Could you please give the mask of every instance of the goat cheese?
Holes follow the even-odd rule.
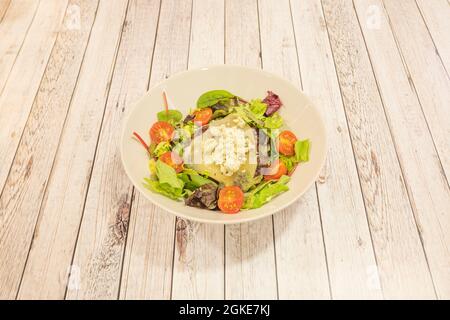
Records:
[[[254,130],[250,129],[245,130],[243,128],[245,124],[236,123],[236,127],[228,127],[223,125],[215,126],[211,126],[205,133],[202,140],[203,160],[204,164],[216,164],[220,166],[221,173],[229,177],[239,170],[240,166],[247,161],[249,151],[255,151],[255,145]]]

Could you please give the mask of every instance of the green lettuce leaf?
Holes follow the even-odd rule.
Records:
[[[182,136],[185,138],[187,137],[191,138],[195,131],[195,125],[193,121],[190,121],[185,124],[184,125],[182,128],[184,132],[182,132]]]
[[[279,157],[282,162],[283,162],[286,167],[288,172],[290,172],[295,166],[298,162],[295,157],[296,156],[290,156],[290,157],[282,155],[279,156]]]
[[[183,143],[182,142],[178,142],[174,144],[172,148],[172,151],[176,153],[182,157],[184,153],[184,148],[185,148]]]
[[[251,111],[248,105],[244,105],[246,106],[238,107],[234,108],[235,112],[248,124],[253,127],[262,128],[263,128],[264,124],[264,122],[263,117],[259,116]]]
[[[185,189],[193,191],[194,190],[197,188],[195,184],[191,181],[189,175],[185,173],[181,172],[183,173],[179,173],[178,176],[184,183],[184,187]]]
[[[159,193],[174,200],[178,200],[183,196],[183,192],[182,189],[179,189],[173,188],[169,185],[164,185],[160,183],[156,180],[152,180],[147,178],[144,178],[144,187],[154,192]]]
[[[219,109],[214,111],[213,114],[212,119],[222,118],[223,117],[227,116],[230,112],[230,110],[231,108],[227,109]]]
[[[245,192],[254,187],[260,183],[263,177],[264,176],[260,175],[254,176],[254,172],[248,171],[240,171],[235,174],[234,179],[234,184],[238,186]]]
[[[154,192],[156,192],[175,200],[179,199],[186,195],[184,188],[184,182],[177,175],[174,169],[160,160],[158,160],[155,165],[156,173],[157,180],[154,180],[146,178],[144,180],[144,187]]]
[[[193,184],[197,187],[199,187],[203,185],[208,184],[210,183],[215,184],[212,180],[206,178],[198,174],[189,174],[191,180]]]
[[[157,119],[160,121],[165,121],[170,123],[173,125],[181,121],[182,117],[182,113],[180,111],[176,110],[168,110],[167,112],[164,110],[157,113]]]
[[[156,163],[155,159],[151,158],[148,163],[148,168],[151,176],[154,177],[156,176]]]
[[[220,102],[226,102],[235,97],[233,94],[227,91],[223,90],[214,90],[206,92],[199,97],[197,101],[197,108],[202,108],[209,107],[216,104]]]
[[[262,175],[259,175],[257,176],[245,179],[244,181],[240,182],[241,189],[245,192],[247,191],[251,188],[257,185],[262,181],[263,177]]]
[[[285,185],[286,184],[290,181],[290,177],[286,175],[283,175],[283,177],[282,175],[276,183],[283,184]]]
[[[277,129],[283,126],[283,120],[281,116],[280,116],[278,112],[277,112],[275,113],[274,113],[270,116],[265,118],[264,121],[264,127],[270,129]]]
[[[249,192],[247,193],[250,195],[254,195],[256,194],[270,184],[274,183],[272,182],[274,181],[264,181],[259,184],[255,186],[256,187]]]
[[[216,185],[216,183],[209,179],[204,177],[194,170],[193,169],[185,168],[178,176],[184,183],[185,184],[185,188],[193,191],[194,190],[201,186],[205,185],[206,184],[212,184]]]
[[[266,113],[267,105],[261,101],[261,99],[255,99],[250,101],[249,106],[250,111],[258,118],[264,116],[265,111]]]
[[[152,144],[150,147],[150,151],[152,155],[158,158],[163,154],[171,150],[171,146],[169,142],[163,141],[164,142],[160,142],[158,145]]]
[[[271,116],[267,117],[264,115],[268,106],[260,100],[256,99],[251,101],[247,104],[243,106],[234,108],[234,109],[245,122],[251,126],[266,130],[269,129],[277,129],[283,126],[283,120],[281,116],[277,113],[275,113]]]
[[[178,178],[175,170],[170,166],[160,160],[159,159],[156,163],[156,174],[158,178],[160,184],[166,184],[170,186],[175,189],[183,189],[184,184],[182,180]]]
[[[246,209],[251,209],[258,208],[265,204],[271,200],[278,195],[290,189],[287,185],[286,185],[290,178],[287,176],[282,176],[277,182],[269,181],[263,182],[259,185],[253,190],[245,194],[245,198],[243,208]]]
[[[297,140],[295,144],[295,157],[298,162],[305,162],[309,161],[309,156],[310,144],[309,140],[302,140],[304,141]]]

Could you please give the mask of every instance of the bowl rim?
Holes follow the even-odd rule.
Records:
[[[176,217],[192,221],[208,224],[217,224],[221,225],[232,224],[239,224],[258,220],[272,215],[285,209],[301,198],[311,187],[317,180],[324,166],[328,152],[328,140],[326,132],[326,127],[322,116],[316,106],[304,92],[290,81],[275,73],[258,68],[231,64],[217,64],[194,68],[177,72],[149,87],[145,93],[139,99],[132,103],[132,107],[128,111],[123,119],[121,136],[120,137],[120,155],[123,168],[134,189],[139,191],[148,201],[160,208],[172,214]],[[212,69],[228,69],[230,68],[265,74],[267,76],[273,77],[280,81],[285,85],[301,93],[307,101],[310,107],[315,108],[318,115],[319,121],[316,125],[321,127],[321,131],[325,133],[323,142],[324,148],[324,154],[316,174],[313,179],[306,184],[304,191],[300,193],[274,210],[269,210],[260,214],[236,220],[212,220],[195,217],[177,211],[168,206],[160,203],[149,197],[147,193],[142,191],[134,182],[129,172],[124,158],[123,143],[128,136],[126,130],[129,119],[137,107],[146,97],[149,92],[158,87],[164,87],[164,83],[181,77],[188,73],[202,71],[206,71]]]

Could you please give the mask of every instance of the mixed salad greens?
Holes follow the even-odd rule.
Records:
[[[236,213],[243,209],[252,209],[261,207],[275,197],[289,189],[288,184],[291,175],[299,163],[309,161],[310,140],[298,140],[294,133],[288,130],[283,130],[283,120],[278,111],[283,105],[278,95],[269,91],[264,99],[245,100],[225,90],[212,90],[204,93],[198,98],[196,108],[183,118],[182,112],[168,107],[167,96],[163,93],[165,109],[157,113],[157,121],[151,127],[149,133],[152,142],[148,145],[137,132],[133,132],[134,136],[145,148],[149,156],[149,177],[144,178],[144,185],[147,189],[175,200],[184,200],[185,205],[212,210],[218,210],[230,214]],[[187,160],[196,141],[202,138],[202,134],[208,142],[201,144],[203,152],[209,152],[206,163],[196,164]],[[255,164],[250,161],[252,152],[255,152]]]

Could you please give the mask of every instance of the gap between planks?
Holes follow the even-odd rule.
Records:
[[[30,6],[29,3],[25,3],[26,14],[22,13],[24,9],[19,1],[15,1],[12,5],[9,6],[7,11],[4,16],[4,20],[0,22],[0,32],[4,32],[7,34],[3,38],[2,43],[0,46],[0,96],[2,95],[4,87],[8,80],[17,58],[22,48],[23,44],[32,25],[39,6],[39,2],[34,3],[34,6]],[[20,15],[20,20],[14,19],[16,15]],[[24,32],[17,35],[17,32],[23,30]],[[11,38],[13,33],[16,33],[12,40]],[[10,29],[8,29],[8,23],[11,24]],[[11,21],[9,21],[9,16],[12,15]],[[13,48],[13,54],[10,53]],[[10,59],[6,59],[11,55]],[[8,30],[3,30],[4,27]],[[14,48],[18,48],[15,51]]]
[[[73,265],[77,258],[77,253],[83,250],[79,248],[81,233],[82,235],[83,226],[85,219],[86,206],[89,194],[90,194],[92,177],[98,150],[100,139],[102,132],[106,110],[110,96],[112,82],[114,78],[115,70],[117,64],[117,60],[123,37],[123,33],[126,21],[130,3],[132,0],[126,0],[126,3],[124,11],[122,15],[122,22],[119,31],[118,39],[115,48],[112,64],[110,68],[110,74],[106,85],[105,100],[103,104],[103,108],[93,155],[92,157],[93,161],[88,174],[87,185],[84,197],[83,205],[81,211],[81,217],[78,229],[70,265]],[[64,299],[69,299],[78,298],[78,292],[73,293],[68,291],[70,278],[70,274],[69,273],[64,294]],[[131,207],[133,198],[131,193],[129,209]],[[125,247],[127,238],[125,234],[125,243]],[[120,281],[116,284],[120,287]],[[86,293],[82,292],[83,296]],[[80,259],[84,262],[82,258],[78,258]],[[82,289],[86,291],[86,288]],[[112,242],[110,245],[113,246]],[[127,198],[125,202],[129,199]]]
[[[371,203],[371,191],[366,182],[361,182],[365,196],[365,205],[370,204],[368,220],[378,266],[381,270],[383,291],[387,298],[402,295],[416,296],[422,294],[430,296],[434,294],[428,267],[426,263],[426,259],[423,255],[423,247],[416,229],[413,213],[405,181],[401,178],[401,183],[391,180],[399,185],[398,191],[392,192],[397,198],[393,204],[391,195],[382,190],[383,194],[382,201],[388,201],[388,207],[386,213],[386,223],[379,216],[385,210],[381,207]],[[340,7],[341,16],[332,10],[331,4],[328,2],[327,23],[331,21],[339,31],[333,30],[334,35],[330,42],[334,48],[333,53],[335,63],[343,64],[345,47],[337,43],[339,36],[344,37],[349,34],[348,30],[341,31],[344,23],[353,23],[360,28],[353,6],[346,2],[347,6]],[[384,113],[384,106],[381,99],[381,93],[377,87],[375,74],[366,76],[367,84],[363,84],[356,89],[365,91],[361,92],[361,96],[368,96],[372,98],[365,102],[380,109],[381,115],[375,122],[379,122],[375,132],[381,130],[386,126],[386,130],[390,134],[378,133],[380,143],[390,145],[390,141],[394,142],[392,135],[389,131],[389,122]],[[397,150],[394,143],[393,148],[385,147],[386,155],[382,157],[380,153],[376,153],[378,171],[381,165],[383,179],[375,185],[390,189],[388,180],[396,178],[396,172],[403,174],[397,155]],[[350,40],[358,48],[354,51],[362,57],[356,62],[350,62],[350,66],[346,65],[346,68],[352,67],[351,63],[356,63],[355,68],[365,68],[367,73],[373,72],[370,60],[366,60],[364,39],[355,34],[356,39]],[[418,255],[416,262],[410,261],[410,265],[404,265],[402,271],[396,270],[401,264],[394,268],[390,264],[401,257],[405,249],[411,250],[408,256]],[[350,122],[358,121],[352,109],[352,105],[357,97],[352,97],[347,84],[346,90],[341,96],[348,95],[345,102],[347,112],[351,117]],[[356,77],[357,81],[364,81],[364,77],[357,71],[355,76],[347,78],[345,72],[336,65],[339,76],[344,78],[339,81],[342,90],[342,85],[351,81]],[[358,161],[358,173],[367,179],[368,173],[364,166],[365,161]],[[360,142],[356,150],[355,156],[365,154]],[[372,141],[369,146],[376,149],[377,141]],[[396,231],[390,236],[389,231],[393,227]],[[370,131],[364,133],[363,138],[371,134]],[[417,291],[418,284],[422,284],[422,289]],[[395,238],[399,231],[402,236]],[[376,182],[379,178],[371,177]],[[336,53],[340,55],[337,62]],[[422,290],[424,285],[428,290]],[[345,21],[346,18],[354,21]],[[400,202],[401,206],[394,204]],[[387,242],[387,247],[382,243]]]
[[[80,65],[78,69],[74,86],[68,102],[68,106],[69,106],[66,110],[64,118],[62,125],[62,128],[59,133],[59,138],[61,138],[69,112],[71,103],[76,90],[81,70],[81,68],[87,48],[92,30],[95,23],[95,19],[99,4],[99,1],[97,1],[93,20],[88,33],[86,44],[83,51]],[[30,244],[23,270],[19,285],[17,292],[16,299],[19,299],[23,278],[25,273],[30,253],[32,248],[33,242],[32,240]],[[38,218],[35,225],[33,235],[33,240],[37,230],[40,219],[42,212],[41,212],[44,201],[40,201],[38,212],[39,210]],[[60,139],[58,139],[58,143],[54,157],[51,166],[49,174],[47,181],[49,181],[51,177],[55,163],[56,155],[58,152],[60,144]],[[43,194],[47,193],[48,184],[46,183]],[[55,46],[58,42],[57,38]],[[70,277],[70,274],[67,276]],[[70,6],[70,0],[69,3]],[[57,36],[60,37],[60,35]]]
[[[259,19],[259,14],[258,16],[258,21]],[[134,191],[131,193],[134,194]],[[129,205],[132,206],[132,203]],[[192,16],[191,14],[191,18],[192,20]],[[98,140],[97,138],[97,142],[98,144]],[[123,265],[122,263],[122,267],[123,269]],[[317,184],[316,187],[317,189]],[[162,213],[157,213],[160,214]],[[224,280],[225,282],[225,277]],[[224,293],[225,295],[225,290]],[[295,33],[294,34],[295,36]],[[225,37],[224,36],[224,38],[225,38]],[[155,39],[155,41],[156,41],[156,40]],[[298,51],[298,50],[297,49],[297,51]],[[152,64],[153,66],[153,63]],[[87,194],[87,193],[86,192],[86,194]],[[320,203],[319,204],[320,206]],[[84,210],[83,209],[83,211],[84,211]],[[224,245],[225,247],[225,244]],[[124,249],[124,251],[125,251],[125,250]],[[225,251],[225,250],[224,249],[224,251]],[[125,253],[124,252],[124,254],[125,254]],[[225,275],[225,272],[224,273]],[[173,277],[172,278],[173,280]]]
[[[375,81],[377,88],[381,101],[383,107],[384,115],[387,120],[390,135],[393,141],[394,145],[395,152],[401,171],[402,178],[405,185],[407,189],[408,200],[411,207],[411,212],[413,216],[415,225],[421,242],[423,252],[430,276],[432,280],[432,275],[429,264],[426,252],[424,246],[418,223],[414,213],[415,213],[415,209],[411,198],[410,191],[407,184],[407,180],[404,173],[405,169],[400,158],[397,144],[397,140],[393,133],[392,124],[386,112],[386,102],[383,97],[378,78],[374,68],[374,64],[369,50],[368,48],[366,39],[362,28],[360,19],[356,8],[353,2],[353,8],[358,21],[359,26],[360,30],[364,43],[370,63],[371,69],[374,76]],[[432,281],[434,293],[437,297],[436,287],[434,282]]]
[[[24,53],[25,48],[20,52],[21,58],[25,63],[29,54],[35,50],[36,42],[42,46],[40,53],[42,61],[32,66],[37,68],[32,74],[18,75],[19,76],[25,77],[23,86],[28,86],[26,92],[20,92],[20,90],[25,90],[19,86],[14,87],[18,92],[9,92],[1,97],[1,102],[7,101],[8,103],[2,106],[3,109],[8,108],[12,108],[14,103],[19,103],[13,99],[23,99],[19,102],[23,105],[23,113],[20,117],[21,124],[16,126],[20,127],[29,122],[32,107],[35,100],[38,95],[40,85],[43,80],[42,76],[47,68],[49,59],[56,42],[57,34],[51,31],[60,28],[67,6],[67,2],[54,2],[50,1],[45,3],[50,8],[38,8],[35,14],[36,18],[39,11],[39,17],[33,20],[33,37],[28,36],[26,40],[28,51]],[[16,233],[14,236],[25,244],[25,248],[14,248],[18,241],[13,241],[6,243],[9,248],[2,248],[1,253],[6,256],[10,255],[9,258],[0,259],[6,269],[0,274],[2,285],[4,289],[0,295],[11,297],[16,295],[16,291],[20,280],[20,272],[18,268],[7,269],[9,264],[22,264],[21,260],[26,258],[27,248],[32,239],[30,234],[25,234],[25,239],[20,238]],[[16,158],[19,144],[22,140],[25,130],[21,130],[20,137],[17,141],[15,152],[12,152],[8,159],[1,159],[7,163],[11,158],[11,163],[7,164],[7,171],[2,171],[8,175],[1,177],[2,190],[0,198],[0,206],[2,209],[7,207],[12,200],[6,193],[15,195],[16,197],[17,193],[10,185],[7,190],[7,179],[11,179],[11,175],[12,161]],[[10,223],[6,223],[17,219],[16,224],[24,223],[21,226],[24,233],[33,231],[34,226],[31,221],[29,225],[27,220],[28,216],[20,215],[10,212],[3,215],[4,223],[0,226],[4,243],[0,243],[0,245],[4,246],[11,234],[11,228],[15,227]],[[16,63],[14,71],[17,76],[16,65],[19,70],[24,67]],[[35,21],[41,21],[44,25],[35,26]],[[22,174],[21,170],[16,170],[13,174],[18,175]],[[55,15],[47,19],[49,13],[53,13]],[[31,216],[32,221],[37,222]],[[12,186],[16,183],[13,181]],[[22,58],[24,54],[26,58]],[[24,73],[31,71],[27,70]],[[18,119],[11,119],[17,121]]]

